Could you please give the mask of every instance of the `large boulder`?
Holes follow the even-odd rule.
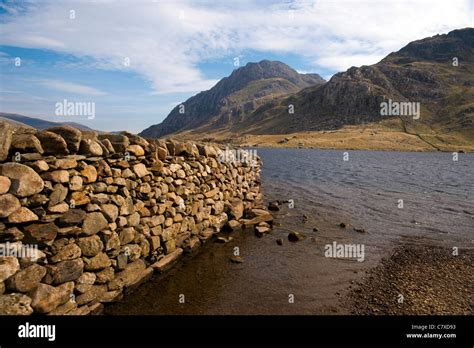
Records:
[[[48,131],[44,131],[37,132],[36,136],[40,141],[43,148],[45,154],[58,155],[66,155],[69,153],[66,141],[58,134]]]
[[[22,197],[26,197],[42,191],[44,187],[44,183],[41,177],[31,168],[25,165],[18,163],[13,162],[9,162],[4,164],[0,166],[0,173],[4,176],[8,177],[11,181],[9,192],[17,196]]]
[[[63,125],[59,126],[56,126],[46,129],[47,131],[55,133],[59,135],[64,139],[67,144],[67,148],[70,153],[77,153],[79,149],[82,136],[81,131],[75,128],[68,125]]]
[[[11,126],[6,122],[4,121],[0,121],[0,135],[1,133],[0,140],[0,162],[1,162],[5,161],[8,157],[8,155],[10,148],[12,140],[13,130]]]
[[[122,153],[126,151],[126,149],[130,144],[129,138],[126,136],[118,134],[100,134],[99,136],[99,140],[108,139],[112,145],[115,152],[122,152]],[[103,145],[107,146],[105,143]]]
[[[13,152],[19,151],[20,153],[29,152],[34,152],[42,154],[44,152],[40,141],[35,135],[31,134],[14,134],[13,137],[10,149]]]

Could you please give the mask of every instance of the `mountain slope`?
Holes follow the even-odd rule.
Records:
[[[161,124],[154,125],[143,131],[140,135],[150,137],[159,137],[181,131],[199,128],[202,132],[227,127],[243,122],[249,114],[269,100],[296,92],[306,87],[326,82],[318,74],[300,74],[281,62],[264,60],[258,63],[249,63],[244,67],[237,69],[228,77],[222,79],[213,87],[190,98],[183,104],[185,113],[180,113],[180,106],[175,107]]]
[[[85,130],[93,130],[86,126],[73,122],[54,122],[41,119],[37,118],[34,118],[18,114],[0,112],[0,118],[1,118],[13,121],[13,122],[22,124],[38,129],[43,129],[55,126],[62,125],[69,125],[78,129]]]
[[[353,67],[344,72],[336,74],[324,85],[307,88],[291,96],[273,100],[259,108],[242,123],[233,127],[230,131],[243,134],[283,134],[311,130],[335,130],[347,125],[365,124],[371,122],[385,122],[389,117],[381,115],[381,103],[389,99],[399,102],[419,102],[421,107],[420,119],[416,120],[411,117],[399,117],[399,122],[395,123],[402,131],[420,136],[426,141],[436,141],[436,137],[444,133],[457,132],[474,142],[474,29],[468,28],[412,42],[397,52],[390,54],[380,62],[371,66]],[[289,104],[294,106],[294,114],[287,113]],[[453,57],[458,57],[459,66],[453,66]]]

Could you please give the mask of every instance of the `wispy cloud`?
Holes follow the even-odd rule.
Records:
[[[107,93],[92,87],[79,84],[62,81],[56,80],[50,80],[44,79],[46,80],[40,80],[38,83],[46,87],[59,91],[77,94],[95,96],[102,96],[107,95]]]
[[[156,2],[140,1],[132,5],[127,1],[107,1],[101,2],[73,1],[34,2],[17,12],[11,3],[3,4],[10,14],[3,24],[0,44],[23,47],[49,49],[81,58],[100,68],[138,73],[149,82],[155,94],[198,91],[210,88],[216,81],[208,78],[198,67],[207,60],[240,55],[247,50],[298,56],[315,70],[321,69],[342,70],[354,65],[371,64],[410,41],[461,27],[472,26],[473,15],[469,0],[399,0],[379,1],[375,0],[309,1],[302,0],[287,2],[237,1],[218,4],[210,1],[160,1]],[[70,18],[70,10],[74,10],[75,18]],[[71,86],[54,84],[63,88],[72,88]],[[84,92],[95,91],[78,88]]]

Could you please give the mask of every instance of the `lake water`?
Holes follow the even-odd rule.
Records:
[[[389,256],[392,249],[398,244],[415,243],[428,248],[433,245],[470,249],[474,249],[474,154],[460,154],[457,162],[450,153],[408,153],[365,151],[348,151],[348,161],[344,160],[344,151],[301,149],[259,149],[257,154],[263,159],[262,184],[266,201],[277,200],[294,202],[294,207],[290,208],[286,202],[276,215],[278,224],[270,234],[257,239],[251,231],[233,232],[234,241],[226,244],[207,243],[194,257],[187,257],[167,274],[156,276],[123,301],[105,308],[108,314],[341,314],[348,313],[343,300],[353,283],[362,279],[366,271],[377,265],[381,258]],[[360,262],[353,258],[330,258],[325,255],[326,247],[334,243],[364,245],[364,261]],[[291,243],[286,240],[289,231],[299,231],[307,236],[303,241]],[[237,264],[229,262],[229,258],[237,245],[245,263]],[[276,244],[278,238],[284,239],[282,247]],[[185,294],[185,303],[179,303],[179,297]],[[352,228],[365,229],[364,233],[355,232]],[[347,223],[346,229],[339,226],[340,222]]]
[[[269,198],[281,195],[305,206],[314,204],[342,215],[355,224],[363,226],[376,237],[389,238],[396,236],[417,237],[452,243],[458,241],[467,247],[472,245],[464,243],[474,241],[474,154],[459,154],[458,161],[453,161],[452,153],[416,153],[369,151],[348,151],[348,160],[344,162],[344,151],[293,149],[259,149],[258,154],[264,159],[263,176],[264,190]]]

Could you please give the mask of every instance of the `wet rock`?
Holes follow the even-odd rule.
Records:
[[[232,230],[236,230],[241,228],[242,227],[241,223],[236,220],[229,220],[227,224],[230,229]]]
[[[270,213],[266,213],[266,214],[259,215],[251,219],[242,219],[241,222],[246,225],[249,226],[258,224],[262,222],[269,222],[273,221],[273,217]]]
[[[306,236],[303,234],[302,233],[293,231],[288,234],[288,240],[292,242],[296,242],[305,239]]]
[[[151,265],[151,266],[154,270],[159,272],[163,272],[170,268],[178,259],[182,254],[184,249],[178,248],[177,249],[167,255],[158,261]]]
[[[0,282],[2,282],[6,280],[20,270],[20,266],[17,258],[12,256],[3,256],[1,257],[0,258]]]
[[[31,302],[32,302],[31,298],[23,294],[15,293],[10,294],[2,295],[0,297],[0,315],[30,315],[33,313],[33,309],[31,306]]]
[[[8,222],[11,223],[22,223],[26,222],[37,221],[38,220],[38,216],[32,212],[32,211],[25,207],[22,207],[17,210],[8,216]]]
[[[186,241],[186,242],[183,246],[184,251],[187,253],[191,253],[195,251],[201,246],[201,242],[197,236],[195,236]]]
[[[68,282],[56,287],[41,283],[39,285],[36,289],[29,293],[29,295],[32,299],[31,303],[31,307],[37,312],[42,313],[46,313],[50,312],[56,308],[60,305],[63,304],[69,300],[73,290],[74,286],[74,282]]]
[[[121,289],[121,288],[135,285],[140,282],[147,277],[150,276],[150,272],[151,268],[148,270],[144,261],[141,259],[127,265],[124,270],[119,272],[115,274],[115,279],[108,283],[108,290],[111,291]]]
[[[46,131],[52,132],[57,134],[61,136],[65,141],[67,145],[67,149],[68,149],[70,153],[76,153],[78,152],[82,135],[81,131],[77,129],[67,125],[60,126],[56,126],[46,129]]]
[[[88,214],[84,220],[82,228],[83,229],[83,233],[87,235],[91,235],[95,234],[101,230],[106,228],[108,227],[108,223],[103,214],[99,212],[93,212]]]
[[[9,191],[11,193],[18,197],[26,197],[42,191],[44,187],[44,183],[40,176],[31,168],[22,164],[18,163],[8,162],[10,163],[5,163],[0,167],[0,171],[2,175],[7,177],[11,180],[11,185]]]
[[[264,226],[256,226],[255,229],[255,233],[257,237],[261,237],[270,232],[272,230],[268,227]]]
[[[280,206],[280,202],[278,201],[273,201],[271,202],[270,202],[268,206],[268,210],[273,211],[279,211],[280,209],[279,204]]]
[[[5,161],[8,157],[9,152],[12,140],[13,130],[13,129],[7,122],[1,121],[0,122],[0,134],[2,135],[0,138],[0,162],[1,162]]]
[[[217,237],[216,239],[216,243],[219,243],[224,244],[229,242],[233,240],[233,238],[229,236],[230,237]]]
[[[45,131],[37,132],[36,137],[40,140],[43,150],[44,148],[44,154],[55,155],[66,155],[69,153],[66,141],[59,135],[55,133],[49,131]]]
[[[12,291],[24,292],[28,292],[35,289],[39,284],[43,278],[46,274],[46,268],[37,264],[32,264],[32,265],[18,272],[7,280],[6,284],[8,289]]]
[[[6,194],[0,195],[0,218],[5,218],[7,217],[22,207],[19,200],[13,195],[8,193]]]
[[[240,256],[236,256],[234,255],[229,258],[229,260],[233,263],[237,263],[239,264],[244,262],[243,258]]]
[[[58,227],[53,223],[47,223],[43,224],[39,223],[35,223],[25,227],[25,232],[37,242],[46,242],[51,241],[55,239],[58,232]]]
[[[17,151],[21,153],[30,152],[42,154],[44,152],[39,139],[35,135],[31,134],[14,134],[13,137],[10,149],[15,152]]]
[[[103,250],[104,246],[101,240],[98,235],[94,235],[89,237],[79,238],[77,241],[78,246],[82,252],[83,255],[87,257],[91,257],[95,256],[100,252]]]

